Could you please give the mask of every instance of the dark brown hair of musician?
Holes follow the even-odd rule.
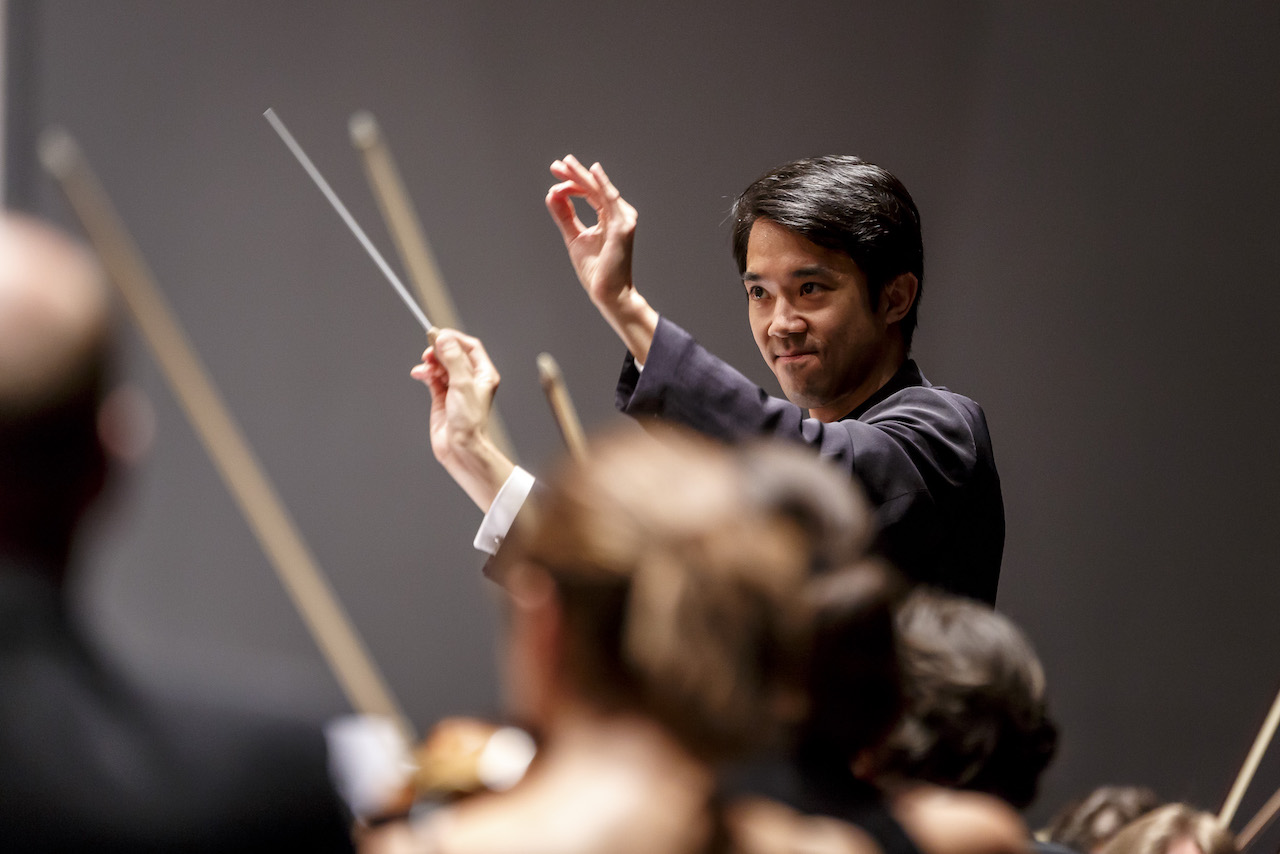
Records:
[[[845,479],[796,448],[761,447],[732,450],[690,433],[663,430],[656,439],[646,434],[617,435],[593,445],[588,463],[567,465],[549,480],[534,523],[519,526],[499,555],[499,574],[531,565],[550,575],[560,601],[565,638],[561,669],[577,693],[603,710],[638,711],[659,722],[697,756],[720,758],[776,741],[803,715],[813,610],[806,597],[806,583],[815,568],[842,555],[869,531],[869,516]]]
[[[1237,849],[1234,838],[1229,829],[1221,827],[1213,814],[1201,811],[1182,803],[1174,803],[1161,806],[1122,829],[1101,849],[1100,854],[1166,854],[1179,839],[1188,838],[1205,854],[1236,854]]]
[[[914,273],[919,287],[915,301],[899,326],[908,352],[917,322],[917,311],[923,292],[923,248],[919,211],[903,183],[889,171],[851,155],[832,155],[793,161],[774,168],[753,182],[734,202],[733,252],[740,273],[745,272],[749,236],[756,219],[767,219],[823,247],[847,254],[865,275],[870,307],[875,311],[884,285],[902,273]]]
[[[891,567],[873,558],[812,579],[809,593],[814,606],[814,642],[810,665],[810,712],[798,735],[794,755],[801,774],[812,784],[836,794],[851,781],[852,760],[863,751],[880,742],[898,719],[902,706],[900,667],[894,625],[894,608],[906,590],[900,577]]]
[[[1064,845],[1083,854],[1092,854],[1115,835],[1120,829],[1159,806],[1161,802],[1155,792],[1145,787],[1108,785],[1099,787],[1082,799],[1069,803],[1051,820],[1045,830],[1046,840]]]
[[[1045,680],[1041,664],[1023,633],[1008,619],[982,603],[926,589],[916,589],[899,610],[897,622],[906,704],[902,718],[872,758],[873,773],[994,794],[1020,810],[1034,801],[1040,776],[1057,750],[1057,727],[1048,714]]]

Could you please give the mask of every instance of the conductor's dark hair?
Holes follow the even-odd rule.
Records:
[[[736,200],[733,207],[733,250],[740,274],[746,271],[747,245],[754,222],[764,218],[794,232],[820,246],[847,254],[866,276],[870,305],[874,311],[885,285],[901,274],[914,273],[919,285],[915,301],[900,323],[904,344],[909,351],[923,289],[923,249],[919,212],[903,183],[888,171],[851,155],[801,159],[777,167],[753,182]]]
[[[1039,660],[1026,637],[1011,621],[982,603],[921,588],[912,593],[898,612],[898,636],[906,702],[903,716],[877,753],[875,773],[901,778],[920,780],[951,788],[985,792],[1001,798],[1020,810],[1034,801],[1040,777],[1055,753],[1058,730],[1047,709],[1045,677]]]

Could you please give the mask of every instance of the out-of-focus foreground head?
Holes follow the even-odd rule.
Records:
[[[6,213],[0,216],[0,545],[54,557],[64,549],[79,515],[100,489],[105,463],[95,424],[106,372],[108,305],[104,282],[89,251],[52,226],[22,215]]]
[[[991,793],[1022,810],[1034,800],[1040,777],[1056,751],[1058,729],[1048,712],[1044,671],[1026,636],[1008,619],[980,602],[921,588],[909,595],[897,616],[906,703],[904,714],[872,760],[873,773],[929,782],[946,787]]]
[[[855,558],[851,564],[812,580],[809,597],[814,607],[814,635],[809,674],[811,708],[795,746],[795,761],[809,784],[838,797],[851,782],[854,758],[881,742],[899,719],[903,704],[900,658],[894,623],[894,610],[904,594],[905,584],[897,573],[877,558]]]
[[[1126,826],[1101,848],[1101,854],[1236,854],[1237,849],[1234,838],[1230,831],[1221,827],[1213,814],[1201,811],[1185,804],[1175,803],[1162,806]]]
[[[549,480],[536,522],[516,530],[498,557],[500,574],[543,573],[551,579],[562,613],[563,639],[559,666],[568,689],[600,710],[641,713],[659,722],[696,756],[721,758],[772,742],[803,715],[814,609],[806,585],[813,572],[839,566],[866,547],[871,531],[869,510],[845,478],[798,449],[756,446],[731,449],[690,433],[662,430],[655,434],[621,433],[593,444],[588,462],[568,465]]]
[[[1068,804],[1050,821],[1043,834],[1046,841],[1058,843],[1083,854],[1098,854],[1099,850],[1124,827],[1159,806],[1161,802],[1155,792],[1147,787],[1107,785],[1099,787],[1082,799]]]

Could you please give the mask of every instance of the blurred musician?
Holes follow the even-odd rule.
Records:
[[[807,584],[815,571],[838,568],[870,524],[846,479],[802,452],[786,448],[752,448],[736,454],[697,436],[665,433],[660,440],[636,433],[594,445],[587,463],[571,464],[549,480],[535,515],[525,513],[495,560],[495,576],[509,594],[504,680],[511,709],[542,735],[539,753],[525,778],[510,791],[480,796],[370,837],[368,852],[613,852],[703,852],[734,846],[747,850],[777,850],[773,844],[806,842],[813,851],[875,852],[869,837],[843,822],[803,816],[776,804],[724,809],[715,767],[726,760],[783,744],[789,728],[803,717],[815,612]],[[822,526],[836,531],[820,539],[812,533]]]
[[[1045,841],[1063,846],[1081,854],[1099,854],[1102,847],[1124,827],[1160,806],[1161,802],[1154,791],[1146,787],[1134,786],[1106,785],[1097,788],[1082,799],[1069,803],[1056,814],[1041,833]]]
[[[0,218],[0,848],[16,851],[346,851],[351,847],[346,814],[329,782],[323,736],[297,725],[144,694],[117,675],[75,623],[65,593],[78,529],[108,480],[111,421],[104,408],[110,344],[107,297],[101,275],[89,254],[66,236],[33,219],[7,213]]]
[[[1007,617],[972,600],[926,589],[915,589],[898,610],[896,622],[905,701],[903,713],[888,735],[877,745],[861,752],[853,762],[854,774],[876,786],[913,839],[930,854],[970,851],[1025,851],[1032,842],[1017,812],[1033,803],[1040,778],[1057,749],[1057,728],[1048,710],[1044,669],[1026,637]]]
[[[1229,829],[1222,827],[1214,814],[1202,811],[1183,803],[1171,803],[1159,807],[1126,826],[1100,848],[1101,854],[1235,854],[1239,850]]]

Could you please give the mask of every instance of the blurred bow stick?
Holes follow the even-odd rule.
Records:
[[[432,324],[395,273],[307,155],[273,110],[269,108],[264,112],[264,116],[328,201],[382,272],[423,327],[429,342],[433,344],[438,330]]]
[[[42,136],[38,149],[43,166],[58,182],[83,225],[108,274],[118,288],[178,400],[277,573],[352,706],[362,713],[388,717],[411,744],[413,731],[286,510],[167,303],[137,247],[73,139],[61,130],[50,130]]]
[[[1248,786],[1251,781],[1264,754],[1280,723],[1280,692],[1278,692],[1270,710],[1240,771],[1218,817],[1219,825],[1225,828],[1229,826]]]
[[[465,331],[420,222],[375,119],[367,110],[352,115],[349,121],[349,131],[353,145],[360,151],[371,188],[408,276],[427,311],[444,327]],[[516,458],[509,435],[495,405],[490,411],[489,433],[495,444],[513,462]]]
[[[537,364],[542,386],[566,445],[571,455],[575,460],[582,461],[587,457],[587,445],[582,426],[565,384],[559,365],[549,353],[543,352],[538,355]]]
[[[1242,852],[1246,850],[1258,835],[1263,832],[1275,818],[1280,809],[1280,789],[1277,790],[1266,803],[1242,830],[1236,839],[1237,850]]]

